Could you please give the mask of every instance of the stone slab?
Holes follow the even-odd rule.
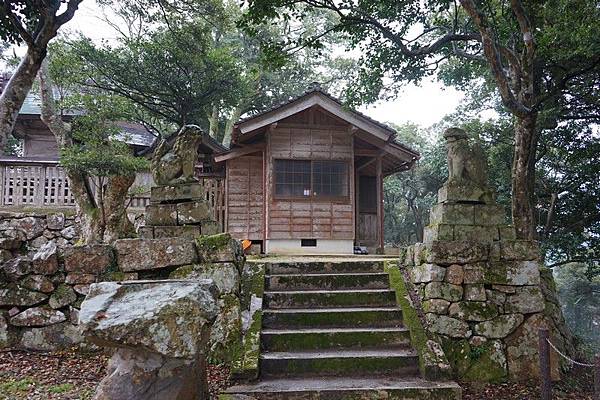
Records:
[[[200,224],[203,222],[211,220],[211,211],[206,201],[195,201],[191,202],[181,203],[177,204],[177,225],[184,225],[191,224],[189,225]]]
[[[490,204],[494,204],[494,197],[492,191],[487,188],[482,188],[473,186],[446,184],[438,190],[438,203],[469,203]]]
[[[116,250],[118,266],[122,272],[131,272],[191,264],[197,262],[198,258],[193,241],[185,238],[143,239],[122,239],[115,241],[114,245]]]
[[[155,204],[160,203],[176,203],[186,201],[204,199],[205,193],[203,185],[199,183],[188,183],[188,184],[156,186],[151,188],[151,203]]]
[[[153,226],[176,226],[178,221],[177,216],[177,204],[151,204],[146,206],[145,213],[145,217],[146,225]]]
[[[440,204],[435,204],[432,208],[430,214],[430,224],[460,224],[465,225],[474,224],[474,212],[475,204],[446,204],[442,203]]]

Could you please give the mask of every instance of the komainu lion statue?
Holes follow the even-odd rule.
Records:
[[[458,128],[449,128],[443,133],[447,143],[447,150],[449,177],[448,184],[457,184],[467,186],[474,186],[482,188],[487,187],[487,163],[485,154],[480,144],[476,142],[472,143],[469,142],[467,133],[463,130]]]
[[[198,155],[197,150],[203,139],[203,133],[200,127],[193,125],[185,125],[174,135],[161,141],[155,150],[152,157],[151,168],[155,183],[159,185],[169,185],[194,182],[194,170]]]

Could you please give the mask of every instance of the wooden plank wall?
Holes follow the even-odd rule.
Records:
[[[227,161],[227,186],[226,190],[227,202],[227,231],[234,237],[238,239],[264,240],[263,225],[264,204],[263,187],[263,167],[262,156],[243,156]]]
[[[287,127],[283,124],[270,131],[268,138],[267,190],[269,194],[267,238],[272,239],[293,239],[306,238],[329,239],[354,239],[354,216],[353,141],[350,132],[344,127],[339,128],[331,126],[324,129],[318,127],[314,128]],[[284,200],[273,198],[273,186],[272,167],[273,159],[347,160],[349,167],[349,196],[347,200],[339,201],[331,201],[311,199]]]

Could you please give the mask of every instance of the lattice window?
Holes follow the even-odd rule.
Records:
[[[275,196],[284,197],[299,197],[303,198],[314,197],[345,197],[349,195],[348,167],[348,163],[343,161],[315,160],[316,161],[300,160],[274,160],[274,186]]]

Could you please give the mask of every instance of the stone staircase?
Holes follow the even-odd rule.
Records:
[[[383,262],[363,261],[340,261],[336,262],[296,262],[267,264],[261,337],[260,376],[256,383],[230,387],[223,399],[309,399],[313,400],[370,399],[405,399],[452,400],[461,398],[461,388],[453,382],[431,382],[420,378],[417,353],[411,345],[409,332],[402,323],[402,313],[396,304],[395,292],[390,289],[388,275],[383,270]]]

